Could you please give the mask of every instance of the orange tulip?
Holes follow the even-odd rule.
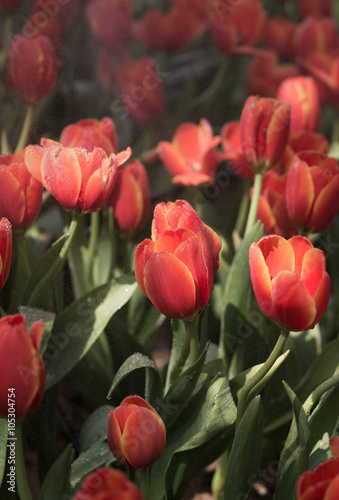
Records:
[[[253,179],[255,174],[254,170],[248,164],[244,156],[240,139],[240,124],[236,120],[225,124],[221,131],[221,144],[223,151],[222,158],[230,163],[236,175],[242,178],[249,179]]]
[[[161,418],[151,405],[139,396],[129,396],[123,400],[117,408],[109,412],[107,438],[108,444],[114,456],[121,462],[135,469],[140,469],[147,468],[158,460],[162,454],[165,447],[166,439],[166,432],[164,423]]]
[[[40,181],[46,188],[59,202],[66,209],[84,213],[99,210],[110,194],[116,180],[118,167],[130,158],[131,152],[130,148],[117,154],[107,155],[103,149],[96,147],[90,152],[83,148],[78,147],[72,148],[63,147],[60,143],[47,139],[41,139],[42,146],[32,145],[26,147],[25,162],[30,173]]]
[[[118,227],[122,230],[130,234],[142,228],[146,221],[149,214],[151,201],[149,184],[146,170],[142,163],[138,160],[132,160],[118,170],[118,175],[116,183],[107,201],[107,205],[113,207],[114,218]]]
[[[18,229],[30,225],[35,219],[39,213],[41,208],[43,188],[42,184],[30,174],[24,162],[25,149],[15,155],[9,154],[0,156],[0,216],[6,217],[12,224],[13,229]]]
[[[202,119],[199,125],[190,122],[180,125],[177,129],[173,137],[172,142],[162,141],[158,144],[157,152],[167,169],[173,176],[172,181],[177,184],[185,185],[214,184],[214,176],[217,165],[221,160],[220,156],[216,153],[215,149],[220,141],[220,136],[214,136],[212,128],[208,120]]]
[[[262,311],[267,317],[284,328],[294,331],[300,331],[313,328],[325,312],[329,301],[331,289],[330,278],[326,271],[326,262],[324,254],[320,249],[316,249],[307,239],[301,236],[294,236],[288,240],[276,235],[271,235],[262,238],[259,242],[251,245],[249,252],[249,259],[251,278],[255,296]]]
[[[0,290],[2,289],[8,277],[10,269],[12,254],[12,230],[10,222],[5,218],[0,219]]]
[[[10,390],[13,396],[15,413],[17,419],[25,417],[28,414],[36,411],[43,397],[45,386],[45,367],[39,352],[40,345],[44,329],[44,325],[41,320],[32,324],[29,333],[27,329],[25,317],[19,314],[11,316],[6,316],[0,319],[0,364],[1,368],[0,387],[0,415],[6,417],[8,413],[8,395]]]
[[[304,231],[306,230],[315,233],[322,232],[331,225],[339,209],[339,172],[338,161],[334,158],[329,157],[315,151],[304,151],[295,156],[290,165],[287,176],[286,187],[286,196],[287,210],[290,218],[294,225]]]
[[[331,459],[327,460],[314,469],[315,470],[305,472],[299,477],[297,485],[297,492],[296,494],[297,500],[337,500],[339,497],[339,458],[335,459]]]
[[[136,281],[142,290],[160,312],[169,317],[174,318],[191,319],[204,309],[212,292],[214,275],[219,267],[219,252],[221,248],[221,240],[213,230],[204,224],[188,202],[178,199],[175,203],[162,203],[155,206],[152,230],[152,240],[147,239],[138,245],[135,254],[135,267]]]
[[[102,467],[97,469],[86,477],[83,481],[80,489],[73,498],[73,500],[143,500],[139,490],[135,484],[128,480],[126,475],[122,471],[112,468],[106,467]]]
[[[61,133],[59,142],[66,147],[80,147],[84,148],[90,152],[93,151],[94,147],[99,147],[104,150],[107,155],[118,153],[118,140],[114,123],[110,118],[106,117],[100,121],[93,119],[86,119],[70,125],[66,126]]]

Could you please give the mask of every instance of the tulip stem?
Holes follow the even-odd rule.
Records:
[[[139,471],[140,477],[140,487],[143,500],[149,500],[149,468],[146,468]]]
[[[93,264],[96,250],[97,246],[99,230],[99,223],[100,219],[98,211],[91,213],[90,237],[89,238],[88,252],[87,273],[88,283],[92,283],[92,276]]]
[[[20,500],[32,500],[31,494],[27,479],[25,463],[24,455],[23,436],[23,421],[16,421],[16,427],[15,432],[17,440],[16,441],[16,482],[18,490]]]
[[[198,324],[199,320],[199,315],[196,315],[194,319],[191,321],[187,321],[187,334],[189,337],[190,346],[189,359],[189,366],[193,366],[199,357],[199,352],[200,348],[199,343]]]
[[[281,331],[277,341],[271,353],[265,362],[260,368],[245,384],[241,390],[239,396],[237,413],[237,417],[236,428],[238,428],[239,424],[244,413],[247,407],[251,400],[255,396],[255,392],[253,390],[260,382],[270,370],[280,355],[283,349],[289,334],[289,330],[281,329]]]
[[[263,179],[263,173],[256,173],[254,180],[253,192],[248,216],[245,230],[244,237],[246,237],[249,232],[252,228],[256,221],[257,217],[259,202],[261,191]]]
[[[25,119],[23,125],[21,132],[15,151],[15,153],[17,153],[23,149],[27,144],[32,125],[34,116],[34,112],[35,108],[33,105],[29,104],[27,108]]]
[[[246,215],[248,214],[249,200],[249,192],[251,184],[251,182],[249,179],[245,179],[244,182],[242,195],[239,208],[235,225],[234,230],[236,232],[240,235],[244,234],[243,233],[244,228],[246,220]]]
[[[20,256],[20,259],[23,265],[25,276],[24,275],[25,280],[29,278],[31,274],[31,270],[30,265],[28,258],[25,239],[23,233],[24,232],[18,232],[17,235],[17,240],[18,248]]]

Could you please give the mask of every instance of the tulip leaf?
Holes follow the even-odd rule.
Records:
[[[101,438],[106,438],[107,432],[108,418],[109,412],[115,407],[108,405],[103,405],[92,412],[83,424],[80,435],[79,440],[81,452],[83,452],[87,450]]]
[[[63,378],[78,362],[88,351],[104,329],[111,318],[129,299],[137,286],[131,276],[123,276],[119,278],[92,290],[82,297],[73,302],[56,317],[48,344],[44,353],[44,360],[46,367],[47,378],[46,383],[48,388]]]
[[[105,438],[99,438],[90,448],[85,451],[72,463],[70,477],[70,481],[72,488],[75,488],[78,483],[88,474],[92,472],[99,467],[104,466],[108,466],[117,461],[114,456],[113,456]]]
[[[308,461],[308,453],[310,434],[310,428],[304,411],[300,401],[286,382],[282,382],[286,391],[291,403],[293,412],[293,417],[289,432],[286,440],[285,445],[280,457],[276,490],[274,500],[285,500],[289,498],[293,499],[295,497],[296,483],[299,476],[307,469]]]
[[[252,401],[246,410],[241,420],[233,441],[226,470],[224,489],[224,498],[228,500],[233,500],[246,497],[259,471],[262,450],[263,432],[263,413],[261,400],[260,396],[256,396]]]
[[[110,398],[117,387],[131,372],[144,368],[146,371],[146,376],[145,399],[152,405],[156,407],[158,403],[162,401],[162,382],[160,374],[154,362],[148,357],[140,353],[136,353],[125,360],[116,373],[108,393],[107,398]]]
[[[0,488],[2,483],[5,470],[6,462],[7,447],[8,441],[7,443],[8,429],[8,423],[7,419],[0,417]]]
[[[59,500],[69,493],[69,483],[70,469],[74,456],[74,451],[71,445],[69,445],[58,458],[54,463],[45,478],[38,497],[38,500]]]

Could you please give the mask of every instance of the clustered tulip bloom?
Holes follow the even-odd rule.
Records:
[[[103,149],[96,147],[90,152],[83,148],[78,147],[72,148],[63,147],[60,143],[47,139],[41,139],[41,146],[31,145],[26,147],[25,162],[30,173],[42,183],[45,187],[59,202],[64,208],[84,213],[91,212],[98,210],[108,198],[116,180],[118,167],[130,158],[131,152],[130,148],[117,154],[107,155]]]
[[[174,318],[191,319],[204,309],[212,292],[214,276],[219,266],[219,254],[221,247],[221,240],[211,228],[204,224],[188,202],[178,199],[175,203],[160,203],[155,208],[152,229],[152,239],[147,239],[138,245],[135,254],[135,270],[136,280],[141,289],[160,312],[169,317]]]
[[[44,329],[44,325],[41,320],[32,324],[29,333],[27,329],[25,317],[19,313],[11,316],[6,316],[0,319],[0,365],[2,370],[0,380],[0,416],[7,417],[8,411],[8,392],[10,388],[14,389],[15,399],[15,417],[18,419],[23,418],[28,414],[36,411],[43,397],[45,386],[45,367],[39,352],[40,345]]]
[[[120,229],[131,234],[143,227],[149,215],[151,201],[150,190],[147,173],[143,164],[138,160],[132,160],[118,170],[117,180],[107,202],[108,207],[112,205],[115,222]]]
[[[59,143],[66,147],[82,147],[89,151],[93,151],[94,147],[99,147],[103,149],[107,155],[118,153],[118,140],[114,123],[110,118],[106,117],[101,120],[89,119],[81,120],[77,123],[66,126],[61,133]]]
[[[73,498],[73,500],[142,500],[141,494],[137,486],[132,482],[128,480],[126,475],[122,471],[108,467],[101,467],[96,470],[87,476],[83,481],[80,489]]]
[[[313,470],[305,472],[298,479],[296,496],[297,500],[337,500],[339,497],[339,458],[326,460]]]
[[[10,222],[5,218],[1,218],[0,223],[0,290],[2,289],[8,277],[10,269],[12,254],[12,230]]]
[[[192,123],[184,123],[178,127],[173,137],[172,142],[162,141],[158,144],[157,152],[167,169],[173,177],[173,183],[184,185],[189,185],[210,184],[214,183],[214,177],[217,165],[220,161],[220,156],[216,153],[215,148],[220,142],[220,136],[213,136],[213,130],[208,120],[202,119],[199,125]]]
[[[338,161],[334,158],[329,157],[315,151],[305,151],[296,155],[292,161],[288,170],[285,194],[288,214],[294,225],[302,230],[307,230],[314,233],[322,232],[331,225],[339,209],[339,172]]]
[[[283,154],[288,141],[290,129],[290,106],[275,99],[269,98],[263,98],[256,96],[251,96],[247,98],[242,111],[240,121],[240,136],[244,155],[246,160],[256,172],[262,172],[276,165]]]
[[[41,208],[43,189],[42,184],[30,174],[24,162],[25,150],[13,155],[9,154],[0,156],[0,217],[6,217],[10,222],[14,230],[30,225],[35,219],[39,213]]]
[[[256,298],[261,309],[267,317],[284,328],[293,331],[300,331],[313,328],[326,311],[330,296],[331,285],[329,276],[326,271],[326,262],[324,254],[320,249],[314,248],[307,238],[298,235],[286,240],[282,237],[277,235],[271,235],[262,238],[259,242],[251,245],[249,251],[249,261],[252,284]]]
[[[140,469],[147,468],[158,460],[162,454],[166,443],[166,432],[164,423],[161,418],[151,405],[139,396],[130,396],[125,398],[117,408],[109,412],[107,436],[108,444],[114,456],[121,462],[135,469]]]
[[[44,35],[33,38],[26,37],[22,35],[18,35],[14,37],[8,57],[8,64],[10,80],[18,92],[31,104],[36,104],[48,95],[56,84],[58,63],[55,49],[50,39]]]

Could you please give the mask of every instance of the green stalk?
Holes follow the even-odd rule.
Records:
[[[86,273],[87,271],[87,282],[92,284],[92,276],[93,264],[97,246],[99,231],[99,225],[100,220],[99,211],[91,212],[91,222],[90,229],[91,227],[88,249],[88,259]]]
[[[262,185],[263,179],[263,173],[256,173],[254,180],[253,193],[251,201],[250,208],[248,216],[245,230],[244,237],[246,237],[249,232],[252,228],[256,221],[257,217],[258,208]]]
[[[15,153],[17,153],[23,149],[27,144],[33,121],[35,107],[31,104],[29,104],[26,111],[26,114],[25,118],[21,132],[15,151]]]
[[[26,471],[24,455],[23,436],[23,421],[16,421],[16,427],[15,431],[17,440],[16,443],[16,482],[18,490],[20,500],[32,500],[30,489],[28,483]]]
[[[140,483],[140,487],[143,500],[149,500],[149,468],[146,468],[139,471]]]
[[[23,232],[18,232],[16,235],[17,239],[17,243],[19,252],[20,259],[22,263],[25,275],[24,278],[25,280],[28,279],[31,274],[31,270],[27,254],[26,245],[24,236]]]
[[[246,383],[240,392],[238,403],[237,416],[236,428],[237,428],[246,409],[250,401],[249,397],[255,386],[262,380],[272,367],[280,355],[283,349],[289,334],[289,330],[282,329],[278,339],[271,353],[265,363],[261,367]]]
[[[40,281],[35,288],[28,302],[28,306],[34,306],[42,294],[56,274],[57,274],[62,267],[66,259],[69,248],[74,238],[75,233],[78,226],[78,218],[74,213],[69,229],[68,236],[64,244],[59,253],[59,257],[50,268],[49,270]]]
[[[196,315],[192,321],[186,321],[187,329],[187,333],[189,340],[190,346],[189,359],[188,357],[189,362],[189,366],[193,366],[199,357],[200,346],[199,345],[199,338],[198,329],[199,315]]]

